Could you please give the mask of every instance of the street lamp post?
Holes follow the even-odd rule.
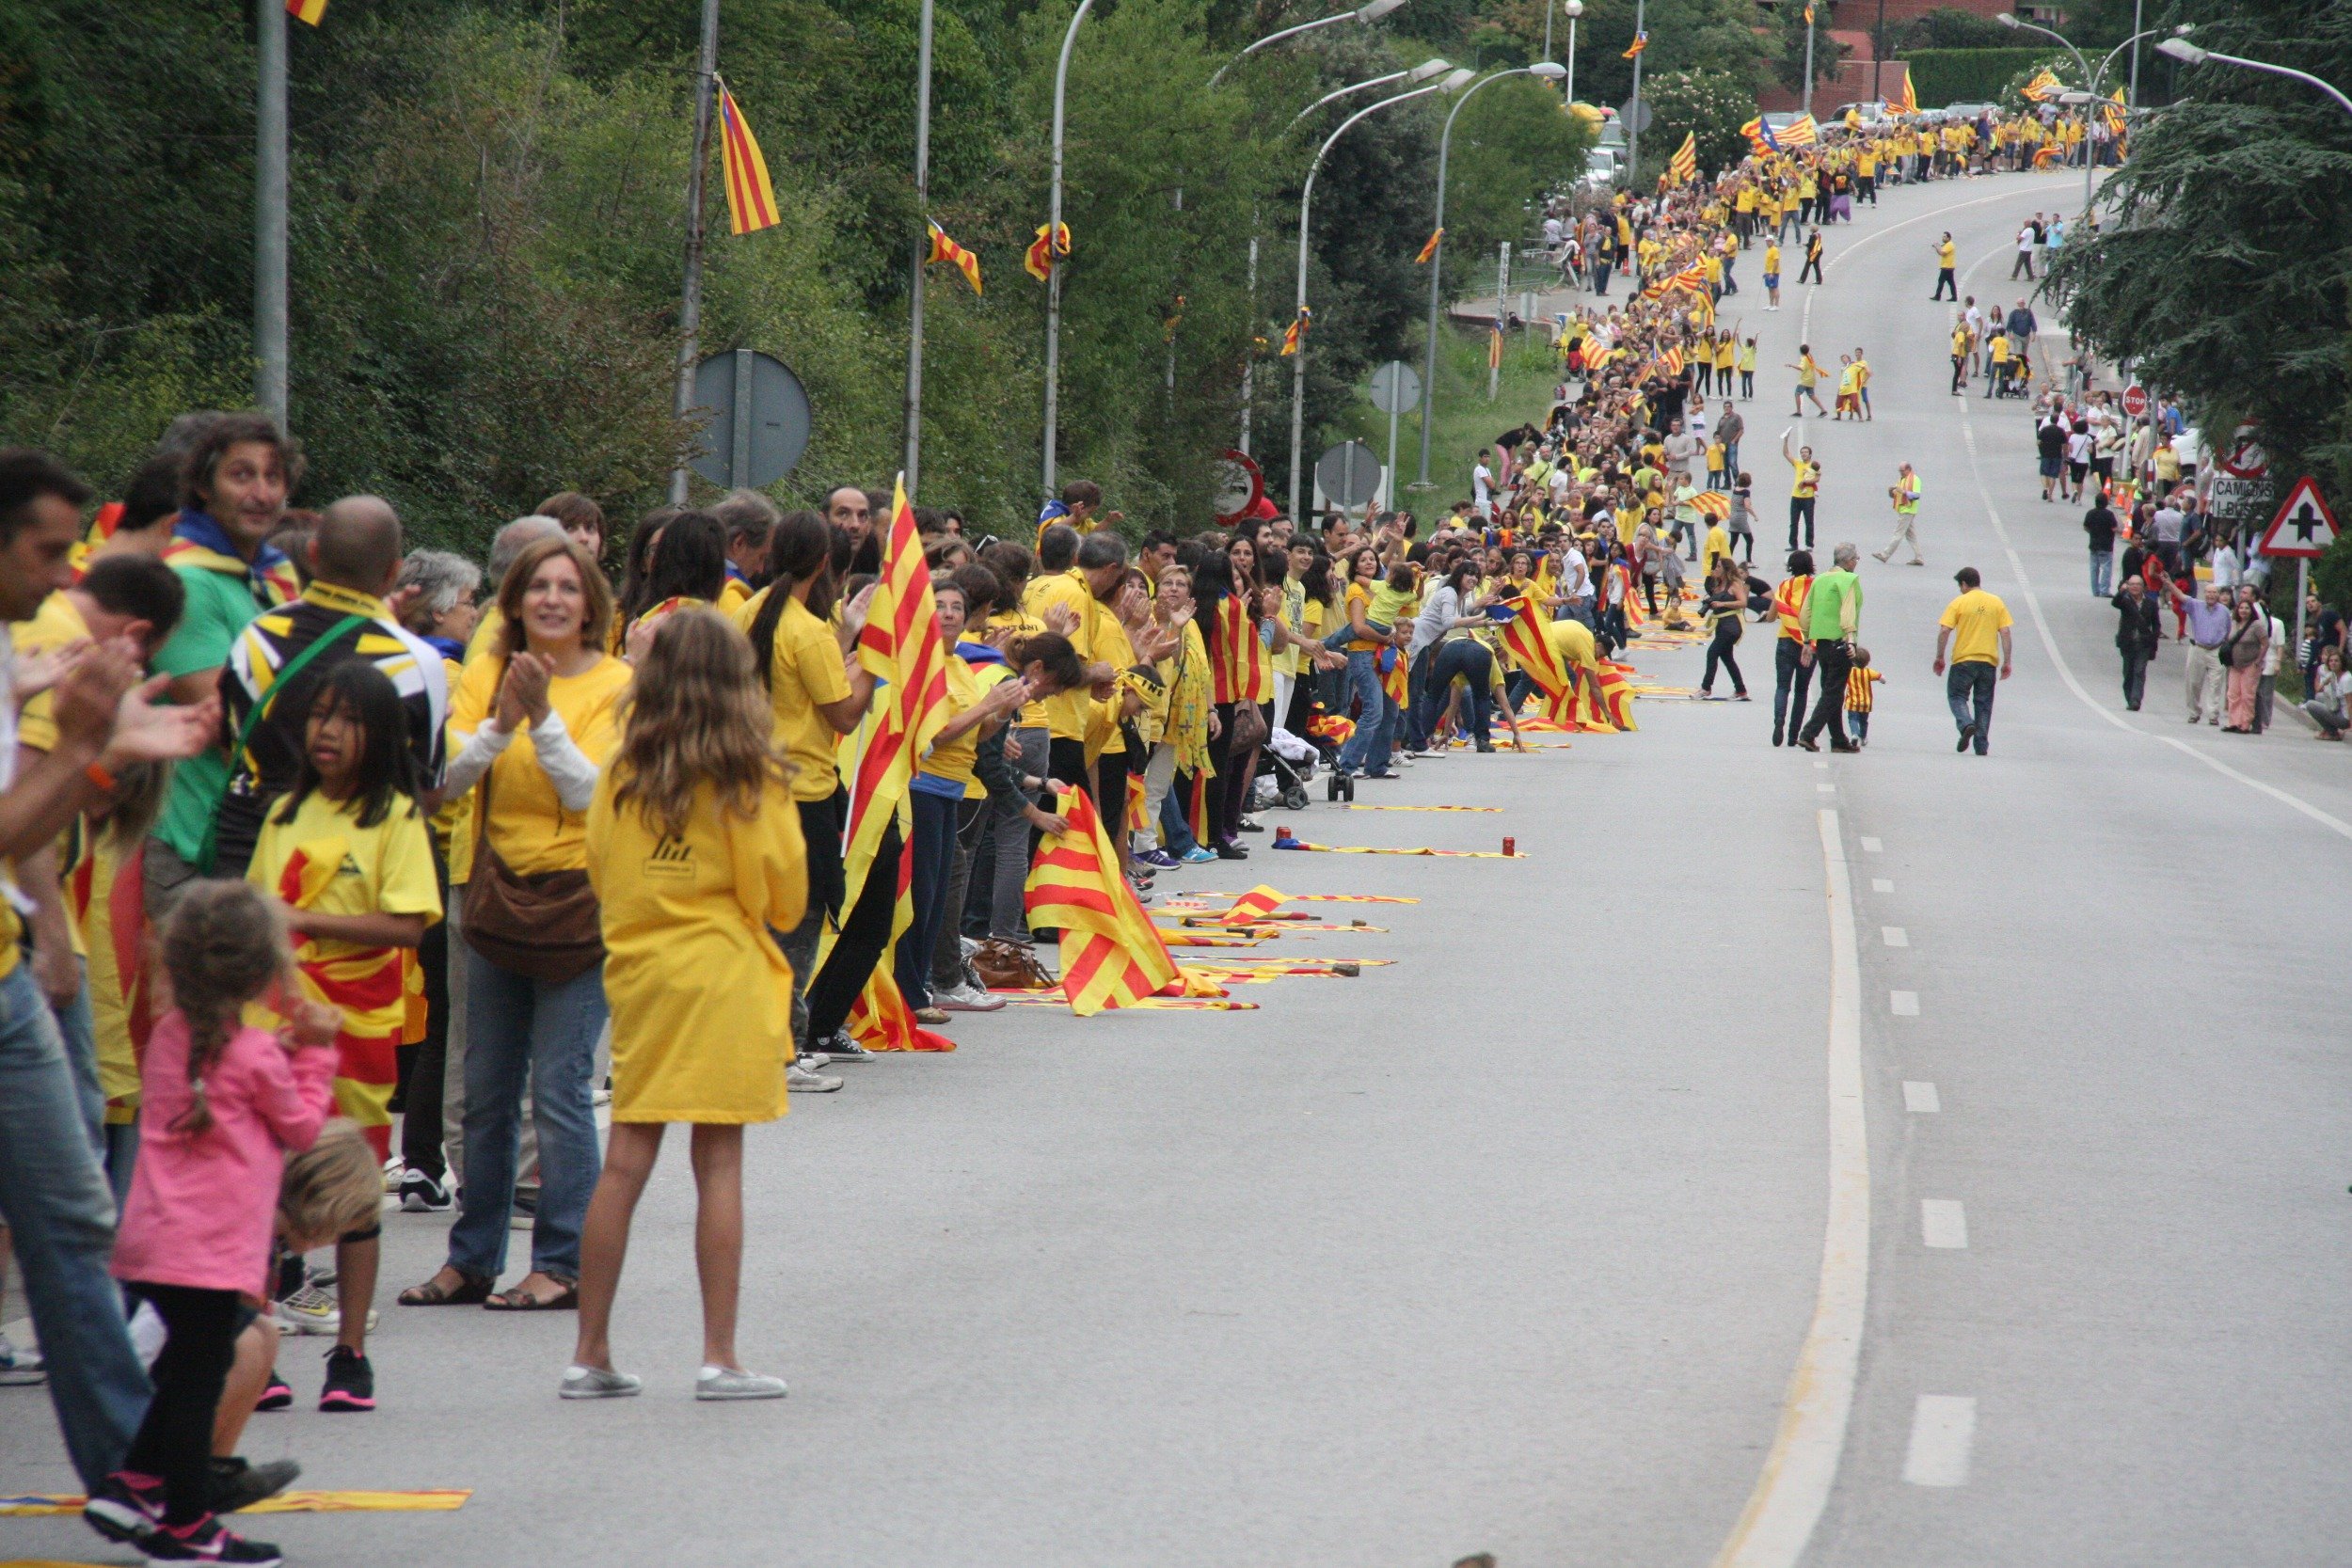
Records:
[[[919,25],[914,164],[915,204],[926,221],[917,235],[910,279],[910,337],[905,393],[904,474],[906,491],[911,502],[919,491],[926,270],[930,250],[928,199],[929,175],[929,122],[930,107],[934,29],[934,0],[922,0]]]
[[[2166,30],[2159,28],[2136,33],[2109,52],[2094,71],[2086,56],[2063,35],[2048,27],[2023,20],[2009,12],[2002,12],[1994,18],[2000,24],[2010,29],[2039,32],[2058,41],[2074,57],[2084,78],[2086,104],[2098,103],[2106,73],[2124,49],[2133,48],[2136,62],[2137,41],[2152,33]],[[2085,219],[2089,220],[2094,193],[2096,164],[2087,128],[2085,137]],[[2185,43],[2185,35],[2193,29],[2194,24],[2185,24],[2170,29],[2174,36],[2167,43]],[[2164,42],[2157,46],[2159,52],[2172,54]],[[2282,71],[2286,68],[2264,68]],[[2196,51],[2201,57],[2206,52]]]
[[[1294,117],[1291,126],[1295,128],[1320,109],[1346,97],[1376,87],[1400,84],[1417,86],[1454,70],[1451,62],[1441,57],[1433,56],[1417,66],[1387,73],[1344,86],[1324,95]]]
[[[2156,52],[2185,64],[2198,65],[2217,62],[2253,71],[2285,76],[2320,88],[2348,113],[2352,115],[2352,98],[2319,77],[2293,68],[2202,49],[2177,35],[2155,45]]]
[[[1044,242],[1048,262],[1048,304],[1045,351],[1042,458],[1043,494],[1048,500],[1054,498],[1056,483],[1058,402],[1058,339],[1063,267],[1058,245],[1063,209],[1067,77],[1078,30],[1090,11],[1094,0],[1081,0],[1066,30],[1056,73],[1051,133],[1051,174],[1048,224]]]
[[[1273,43],[1338,23],[1353,20],[1369,24],[1400,8],[1406,0],[1371,0],[1362,7],[1279,30],[1255,40],[1216,71],[1209,80],[1208,87],[1215,87],[1232,68],[1249,55]]]
[[[1310,217],[1314,182],[1324,160],[1337,141],[1355,125],[1375,113],[1436,92],[1458,90],[1474,78],[1474,72],[1458,69],[1439,79],[1370,104],[1349,117],[1323,141],[1306,175],[1299,204],[1299,233],[1294,324],[1303,320],[1307,303]],[[1303,522],[1300,507],[1303,454],[1305,376],[1308,333],[1298,332],[1295,357],[1289,474],[1289,515]]]
[[[1460,95],[1447,116],[1441,135],[1435,216],[1436,245],[1431,258],[1427,330],[1421,416],[1421,441],[1416,489],[1429,485],[1436,355],[1439,328],[1440,277],[1444,250],[1445,202],[1451,131],[1456,119],[1476,92],[1494,82],[1517,75],[1534,75],[1549,81],[1566,77],[1570,69],[1547,61],[1527,67],[1495,72],[1475,83]],[[1581,0],[1565,0],[1572,24],[1582,9]],[[1570,56],[1573,61],[1573,36],[1571,32]]]
[[[1582,0],[1563,0],[1562,10],[1568,23],[1568,28],[1564,92],[1564,103],[1572,103],[1574,100],[1573,85],[1575,65],[1577,23],[1584,8]]]
[[[1627,170],[1629,187],[1638,183],[1640,134],[1642,115],[1641,86],[1644,49],[1636,53],[1632,61],[1630,95],[1628,117],[1628,160]],[[1636,0],[1636,23],[1635,40],[1638,44],[1644,40],[1645,15],[1644,0]]]
[[[287,422],[289,371],[287,264],[288,242],[287,14],[278,0],[257,0],[256,22],[258,65],[255,230],[255,401],[282,429]]]

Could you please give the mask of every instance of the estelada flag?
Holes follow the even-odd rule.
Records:
[[[721,119],[723,167],[732,234],[738,237],[774,226],[780,221],[774,193],[761,150],[726,85],[713,74]]]
[[[1444,232],[1443,227],[1439,227],[1434,230],[1419,252],[1415,260],[1417,265],[1429,263],[1437,254]]]
[[[1058,805],[1069,830],[1041,843],[1025,888],[1025,910],[1033,927],[1058,928],[1061,981],[1068,1005],[1078,1017],[1134,1004],[1154,994],[1223,996],[1213,983],[1186,975],[1173,958],[1161,933],[1144,912],[1119,868],[1116,854],[1091,800],[1084,790],[1073,788],[1060,795]]]
[[[322,23],[327,0],[285,0],[285,8],[289,16],[314,27]]]
[[[1638,32],[1627,50],[1622,53],[1621,57],[1629,60],[1636,58],[1646,47],[1648,41],[1646,32]]]
[[[1309,308],[1301,306],[1295,320],[1285,329],[1279,351],[1279,356],[1289,356],[1298,353],[1306,331],[1311,322],[1311,312]]]
[[[966,278],[977,296],[983,293],[979,261],[976,254],[948,237],[936,222],[927,220],[930,243],[926,264],[948,261],[955,265]]]
[[[1056,225],[1052,245],[1048,241],[1049,225],[1038,225],[1033,241],[1025,253],[1024,264],[1026,271],[1040,282],[1048,281],[1057,260],[1066,260],[1071,253],[1072,244],[1068,225]]]

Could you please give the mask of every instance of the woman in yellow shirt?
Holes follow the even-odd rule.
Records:
[[[649,643],[654,630],[668,615],[690,606],[708,607],[716,603],[728,586],[725,525],[708,512],[691,511],[676,515],[658,535],[642,590],[644,607],[632,617],[624,636],[624,650],[633,661]]]
[[[644,652],[627,708],[626,731],[590,806],[586,835],[607,952],[603,980],[612,1009],[613,1101],[609,1156],[585,1219],[576,1352],[558,1390],[564,1399],[617,1398],[640,1392],[642,1381],[613,1369],[608,1333],[634,1211],[654,1168],[668,1122],[691,1123],[691,1159],[697,1187],[696,1250],[702,1294],[704,1338],[697,1400],[774,1399],[787,1393],[783,1380],[744,1370],[735,1345],[743,1231],[742,1127],[784,1115],[792,972],[771,933],[798,924],[808,887],[799,821],[787,785],[790,764],[773,736],[747,641],[718,614],[694,608],[667,617]]]
[[[474,868],[465,923],[469,1032],[465,1073],[466,1204],[451,1232],[448,1260],[430,1281],[401,1293],[403,1306],[482,1304],[508,1310],[544,1309],[576,1301],[580,1231],[599,1168],[589,1087],[596,1043],[606,1018],[601,950],[528,953],[482,927],[484,882],[501,867],[552,903],[587,894],[585,817],[602,763],[619,740],[619,704],[630,682],[629,666],[605,653],[614,607],[603,575],[568,536],[536,538],[517,554],[498,593],[502,624],[494,648],[469,665],[452,705],[445,794],[483,785]],[[530,1082],[543,1174],[528,1275],[502,1295],[485,1300],[506,1262],[521,1099]]]

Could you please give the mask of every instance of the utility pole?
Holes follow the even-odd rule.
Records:
[[[1881,69],[1884,54],[1885,34],[1884,30],[1886,0],[1879,0],[1877,20],[1873,39],[1873,83],[1872,101],[1883,102]]]
[[[1508,288],[1510,242],[1501,242],[1499,250],[1496,309],[1494,324],[1494,341],[1499,346],[1503,340],[1505,299]],[[1499,348],[1492,353],[1489,373],[1489,403],[1495,402],[1499,395],[1501,355]]]
[[[1641,87],[1643,58],[1645,49],[1633,56],[1628,133],[1628,188],[1638,192],[1641,112]],[[1644,38],[1645,14],[1645,0],[1636,0],[1636,41]]]
[[[904,481],[909,502],[914,502],[919,483],[926,272],[930,249],[928,195],[929,166],[929,125],[931,89],[934,15],[934,0],[922,0],[919,26],[914,179],[917,209],[925,220],[915,238],[910,282],[910,338],[905,394]]]
[[[1815,33],[1814,0],[1806,0],[1804,17],[1806,25],[1804,57],[1804,77],[1802,98],[1802,113],[1810,119],[1814,84],[1814,37]]]
[[[1255,345],[1254,337],[1258,322],[1256,311],[1256,292],[1260,241],[1255,231],[1256,213],[1253,207],[1252,222],[1253,229],[1248,246],[1247,280],[1249,330],[1252,341],[1246,349],[1241,388],[1241,412],[1238,449],[1244,456],[1251,456],[1252,420],[1253,417]]]
[[[1067,80],[1078,31],[1089,12],[1094,0],[1081,0],[1067,27],[1058,58],[1054,93],[1051,139],[1051,180],[1045,245],[1048,266],[1042,447],[1042,495],[1049,500],[1057,495],[1060,304],[1063,270],[1059,243],[1063,210]]]
[[[287,12],[281,0],[256,0],[258,65],[255,233],[255,397],[257,404],[283,428],[287,422],[289,371],[287,261],[288,215]]]
[[[720,0],[703,0],[702,28],[698,62],[695,133],[688,183],[686,252],[680,322],[680,340],[674,412],[682,420],[692,405],[694,371],[698,362],[704,240],[705,178],[715,103],[715,75],[718,43]],[[689,468],[682,463],[672,471],[670,503],[682,506],[688,499]],[[749,387],[736,388],[738,399],[749,397]],[[271,0],[259,0],[266,9]]]

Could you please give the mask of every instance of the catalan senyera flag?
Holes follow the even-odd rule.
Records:
[[[341,1009],[342,1019],[335,1044],[339,1055],[332,1087],[339,1113],[356,1120],[379,1159],[389,1157],[390,1100],[397,1084],[397,1053],[406,1017],[402,949],[389,946],[358,948],[326,957],[322,941],[303,937],[294,946],[297,978],[305,995]],[[333,835],[297,845],[279,875],[276,895],[294,909],[310,908],[337,879],[350,851],[348,840]]]
[[[1680,377],[1685,368],[1684,357],[1679,346],[1670,346],[1661,356],[1657,363],[1659,368],[1670,379]]]
[[[963,275],[977,296],[983,293],[979,260],[976,254],[951,239],[936,222],[927,220],[930,242],[927,264],[933,264],[943,261],[950,262]]]
[[[1049,243],[1049,225],[1038,225],[1033,241],[1025,252],[1024,264],[1026,271],[1041,283],[1048,281],[1058,260],[1068,259],[1072,247],[1071,235],[1067,223],[1053,227],[1053,240]]]
[[[1284,895],[1269,885],[1261,884],[1236,899],[1231,907],[1217,917],[1221,922],[1229,924],[1247,924],[1269,914],[1286,900]]]
[[[1645,50],[1648,41],[1646,31],[1638,32],[1628,49],[1621,53],[1621,58],[1633,59]]]
[[[1522,596],[1515,601],[1516,615],[1502,626],[1504,646],[1520,668],[1526,672],[1543,696],[1543,716],[1565,729],[1577,729],[1576,677],[1545,633],[1540,614],[1532,597]]]
[[[1816,13],[1815,7],[1809,3],[1805,7],[1804,12],[1804,19],[1808,28],[1816,24]]]
[[[1894,113],[1908,116],[1919,113],[1915,88],[1907,62],[1898,61],[1899,78],[1896,97],[1889,102]]]
[[[2038,150],[2033,155],[2032,166],[2035,169],[2041,169],[2060,165],[2064,156],[2064,149],[2054,146],[2046,146]]]
[[[1698,493],[1692,499],[1692,505],[1702,515],[1717,521],[1727,521],[1730,515],[1730,497],[1722,492],[1710,490]]]
[[[1701,292],[1705,285],[1706,270],[1703,263],[1693,263],[1672,274],[1661,277],[1643,290],[1645,298],[1660,299],[1674,292]]]
[[[1417,265],[1429,263],[1438,253],[1444,231],[1443,228],[1439,227],[1434,230],[1417,255],[1415,261]]]
[[[1670,159],[1668,172],[1671,182],[1677,186],[1695,180],[1697,173],[1697,165],[1695,146],[1695,131],[1686,134],[1686,137]]]
[[[285,0],[285,10],[290,17],[313,26],[321,25],[328,0]]]
[[[1222,990],[1209,983],[1189,981],[1120,872],[1118,859],[1092,801],[1083,789],[1072,789],[1060,795],[1058,805],[1070,830],[1041,843],[1026,884],[1025,908],[1033,926],[1058,929],[1060,972],[1065,997],[1073,1012],[1081,1017],[1134,1004],[1154,994],[1222,996]]]
[[[1818,125],[1809,114],[1802,114],[1777,135],[1776,145],[1780,147],[1800,147],[1816,145],[1819,139]]]
[[[1279,351],[1279,356],[1290,356],[1299,352],[1306,332],[1311,322],[1311,311],[1308,307],[1300,306],[1295,318],[1285,329]]]
[[[2101,105],[2101,114],[2105,124],[2111,135],[2120,137],[2125,133],[2125,110],[2123,89],[2119,87],[2111,95],[2109,102]]]
[[[740,236],[772,227],[780,221],[774,192],[761,150],[725,83],[714,75],[722,139],[723,167],[732,235]]]
[[[2045,67],[2037,71],[2021,89],[2024,96],[2036,103],[2042,103],[2063,91],[2063,84],[2049,68]]]

